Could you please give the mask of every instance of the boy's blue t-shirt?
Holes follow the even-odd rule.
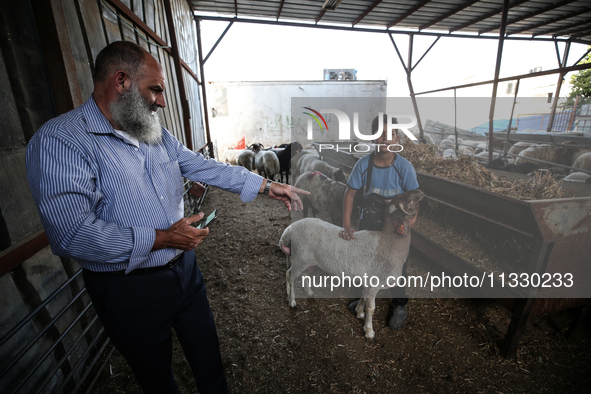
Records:
[[[393,164],[387,167],[381,167],[373,166],[371,183],[369,193],[376,193],[386,197],[390,197],[410,190],[414,190],[419,188],[415,169],[409,161],[398,154]],[[370,154],[368,154],[357,161],[351,173],[347,183],[350,188],[358,190],[362,188],[365,196],[365,185]]]

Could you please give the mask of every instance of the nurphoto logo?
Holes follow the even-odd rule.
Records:
[[[386,132],[386,137],[389,142],[393,139],[393,130],[397,129],[402,131],[406,136],[412,140],[418,140],[409,130],[417,124],[416,116],[406,114],[387,114],[387,118],[386,131],[383,123],[378,121],[378,128],[375,133],[365,134],[360,131],[359,126],[359,112],[353,112],[353,132],[356,138],[363,141],[371,141],[376,140],[381,137],[384,131]],[[320,111],[315,110],[310,107],[302,107],[311,112],[302,112],[310,117],[307,123],[307,140],[313,140],[313,119],[318,124],[321,130],[326,129],[328,132],[328,125],[321,113],[330,113],[336,115],[338,122],[338,137],[339,141],[351,141],[351,122],[348,115],[343,111],[335,109],[320,109]],[[361,143],[352,146],[352,149],[356,152],[370,152],[373,146],[377,146],[377,150],[384,149],[393,152],[399,152],[403,150],[402,144],[377,144]],[[334,149],[339,150],[339,146],[335,146],[332,144],[319,144],[319,149]],[[400,119],[408,119],[409,123],[394,123],[393,118]],[[380,112],[378,116],[382,120],[384,113]],[[340,150],[346,150],[341,147]],[[351,151],[350,145],[348,150]]]

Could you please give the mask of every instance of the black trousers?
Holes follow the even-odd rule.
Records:
[[[180,393],[172,373],[172,336],[171,329],[174,328],[193,372],[200,393],[227,393],[228,391],[223,369],[217,333],[207,297],[202,275],[197,265],[194,252],[185,252],[177,264],[170,269],[164,269],[155,273],[144,275],[111,276],[84,270],[83,274],[87,290],[92,300],[100,320],[114,345],[128,362],[144,393]]]

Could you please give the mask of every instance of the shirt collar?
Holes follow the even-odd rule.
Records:
[[[139,148],[140,146],[138,139],[132,136],[128,133],[124,131],[116,129],[114,129],[114,134],[121,138],[125,141]]]
[[[88,131],[95,134],[104,134],[113,133],[113,128],[107,119],[103,114],[96,103],[92,94],[85,104],[83,104],[83,111],[85,118],[87,122]]]

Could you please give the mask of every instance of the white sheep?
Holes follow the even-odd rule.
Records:
[[[508,151],[509,157],[514,157],[510,155],[514,155],[516,156],[522,151],[535,144],[524,142],[518,142],[511,146],[511,147]]]
[[[533,160],[528,160],[528,158],[536,159],[552,163],[561,164],[568,164],[569,159],[568,154],[572,152],[571,148],[564,146],[536,145],[533,145],[520,152],[516,158],[515,163],[517,165],[527,161],[532,161],[543,167],[547,167],[550,165]]]
[[[573,168],[587,171],[591,171],[591,152],[586,152],[577,157],[575,161],[572,166]]]
[[[291,174],[293,179],[297,179],[301,173],[299,170],[300,166],[300,162],[303,157],[308,155],[312,155],[319,158],[318,152],[314,149],[302,149],[291,158]]]
[[[323,174],[317,171],[308,171],[300,175],[297,179],[294,185],[299,188],[310,192],[310,195],[302,195],[301,199],[304,206],[303,211],[304,218],[311,206],[315,218],[317,212],[327,212],[330,216],[332,224],[341,225],[343,221],[343,202],[345,193],[347,188],[346,184],[335,181]]]
[[[304,155],[299,161],[299,165],[298,174],[301,174],[307,171],[318,171],[334,180],[339,182],[346,183],[347,180],[342,169],[332,166],[326,162],[313,155]]]
[[[440,142],[439,147],[445,150],[446,149],[455,149],[455,141],[453,141],[449,139],[444,139]]]
[[[355,233],[355,239],[349,241],[339,238],[341,227],[313,218],[305,218],[290,225],[282,234],[279,245],[287,256],[286,285],[289,305],[293,308],[296,306],[294,281],[308,268],[317,266],[331,275],[353,277],[376,277],[380,280],[377,287],[363,287],[361,300],[356,308],[357,317],[365,320],[364,330],[366,338],[370,339],[374,337],[372,318],[375,307],[375,298],[380,289],[395,286],[388,278],[400,276],[410,248],[410,232],[409,219],[415,216],[419,207],[419,202],[423,197],[421,190],[413,190],[395,196],[387,200],[385,214],[384,227],[382,231],[359,231]],[[311,295],[311,289],[306,286],[306,292]]]
[[[237,161],[237,165],[242,166],[251,171],[255,168],[254,161],[255,163],[255,155],[253,151],[247,149],[247,150],[242,151],[242,153],[238,156]]]
[[[457,156],[455,150],[453,149],[447,148],[449,149],[445,149],[442,155],[442,158],[447,159],[457,159]]]
[[[237,164],[237,160],[239,156],[244,150],[242,149],[227,149],[224,153],[223,155],[225,162],[230,164],[235,165]]]
[[[473,148],[466,146],[460,146],[459,149],[459,153],[465,155],[472,156],[474,155],[474,151]]]
[[[280,166],[279,161],[276,154],[272,151],[266,151],[261,149],[263,148],[262,144],[253,144],[252,147],[253,151],[255,154],[255,166],[257,170],[258,174],[271,180],[275,180],[277,175],[280,173]]]
[[[577,182],[585,183],[586,182],[591,178],[591,175],[581,172],[574,172],[563,178],[564,181]]]

